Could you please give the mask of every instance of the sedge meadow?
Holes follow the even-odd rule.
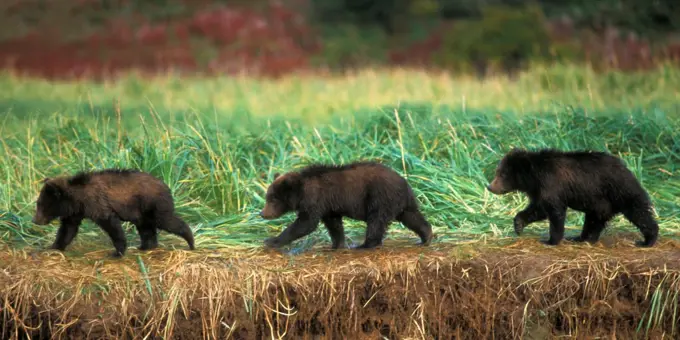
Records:
[[[456,334],[462,338],[486,337],[509,338],[545,331],[572,336],[615,333],[671,336],[678,331],[680,275],[677,250],[680,227],[680,69],[666,65],[648,73],[596,73],[588,69],[562,65],[528,71],[515,80],[496,78],[485,80],[405,70],[373,70],[335,76],[299,75],[271,81],[245,77],[202,79],[168,75],[147,79],[134,74],[109,82],[50,82],[4,74],[0,76],[1,147],[0,152],[0,249],[4,336],[31,324],[55,337],[83,336],[89,332],[109,336],[157,334],[165,338],[239,338],[293,336],[356,336],[368,334],[423,338]],[[501,156],[513,147],[605,150],[622,157],[650,194],[660,227],[660,241],[654,249],[635,249],[631,243],[641,237],[635,227],[618,215],[596,245],[575,245],[566,241],[554,248],[537,244],[547,233],[547,222],[533,223],[520,238],[513,233],[511,218],[528,204],[523,195],[494,196],[485,189]],[[383,248],[372,252],[328,251],[330,239],[322,226],[281,253],[262,250],[263,239],[278,234],[294,217],[294,213],[269,222],[257,216],[264,203],[264,193],[274,174],[317,162],[340,164],[362,159],[380,160],[408,178],[436,236],[430,248],[416,247],[417,237],[396,222],[391,225]],[[109,238],[88,220],[66,252],[41,251],[54,240],[57,224],[39,227],[30,223],[42,178],[108,167],[131,167],[147,171],[167,182],[173,192],[178,212],[194,230],[197,250],[189,253],[181,239],[161,232],[159,249],[146,253],[137,251],[139,239],[133,226],[125,224],[130,249],[121,261],[105,258],[111,247]],[[344,219],[349,245],[363,241],[364,223]],[[584,214],[568,211],[566,236],[580,232]],[[618,313],[599,314],[592,301],[602,301]]]

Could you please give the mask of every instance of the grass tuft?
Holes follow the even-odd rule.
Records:
[[[379,72],[370,71],[324,80],[313,77],[266,81],[237,78],[199,80],[168,77],[145,81],[132,77],[101,85],[90,83],[51,83],[3,75],[0,80],[6,87],[0,105],[5,110],[0,171],[5,179],[0,185],[0,239],[15,246],[48,244],[56,226],[38,227],[30,223],[41,178],[107,167],[131,167],[145,170],[163,179],[172,188],[180,214],[187,218],[197,235],[197,245],[202,248],[260,247],[262,239],[281,230],[292,216],[268,223],[256,216],[272,174],[316,162],[345,163],[360,159],[378,159],[408,177],[438,237],[436,242],[512,237],[511,217],[527,203],[520,194],[497,198],[484,189],[501,155],[514,147],[606,150],[622,157],[649,191],[655,204],[664,237],[678,233],[680,213],[680,183],[677,179],[680,154],[680,120],[675,102],[680,78],[678,69],[662,68],[648,75],[608,74],[597,79],[590,71],[557,67],[525,74],[518,82],[499,79],[484,82],[406,71]],[[108,243],[93,224],[86,224],[76,242]],[[330,239],[322,230],[296,245],[302,250]],[[348,220],[348,236],[357,244],[363,236],[363,224]],[[583,216],[571,213],[567,222],[570,229],[578,228]],[[397,225],[389,232],[390,237],[414,237]],[[545,230],[539,223],[528,229]],[[627,224],[618,218],[613,225]]]
[[[677,334],[678,299],[677,236],[680,226],[680,116],[677,102],[680,70],[667,66],[647,74],[608,74],[596,76],[590,70],[558,66],[526,73],[517,81],[494,79],[483,81],[401,70],[364,71],[331,78],[304,76],[269,81],[246,78],[182,79],[169,75],[148,80],[133,76],[107,83],[77,82],[54,83],[0,74],[0,136],[0,245],[1,325],[14,336],[32,327],[53,338],[84,335],[110,338],[134,334],[178,338],[199,333],[208,338],[245,338],[308,334],[399,334],[422,338],[451,334],[488,338],[495,333],[547,337],[549,333],[629,337]],[[660,246],[650,249],[632,248],[638,232],[620,216],[612,221],[600,244],[542,247],[535,238],[547,232],[547,222],[532,224],[521,239],[512,232],[512,217],[528,203],[523,195],[492,196],[485,188],[501,156],[513,147],[605,150],[621,156],[651,194],[661,229]],[[279,233],[294,216],[266,222],[257,216],[272,175],[316,162],[345,163],[361,159],[378,159],[408,178],[437,237],[430,248],[411,247],[417,237],[396,222],[389,231],[385,249],[369,253],[309,251],[329,247],[331,241],[323,228],[293,244],[286,253],[266,252],[260,249],[264,238]],[[41,178],[109,167],[131,167],[147,171],[164,180],[172,188],[179,214],[187,219],[195,233],[197,251],[186,253],[183,240],[161,233],[161,249],[142,254],[132,247],[124,259],[109,260],[110,240],[88,220],[66,253],[39,251],[55,238],[56,224],[40,227],[30,223]],[[349,244],[363,241],[364,224],[346,219]],[[569,212],[566,233],[578,233],[584,216]],[[125,224],[130,240],[138,240],[133,227]],[[613,233],[632,237],[612,238]]]

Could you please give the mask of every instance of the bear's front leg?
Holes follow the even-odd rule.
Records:
[[[517,235],[521,235],[521,234],[526,226],[532,223],[546,219],[548,217],[544,209],[542,208],[540,203],[532,201],[525,209],[521,211],[514,217],[513,224],[514,229]]]
[[[50,249],[55,249],[60,251],[64,251],[66,247],[70,244],[78,233],[79,227],[82,221],[82,217],[78,216],[72,216],[70,217],[62,217],[60,220],[61,224],[57,232],[56,238],[54,242],[50,247]]]
[[[551,208],[548,212],[548,217],[550,224],[549,230],[550,234],[548,241],[542,241],[543,244],[554,246],[560,243],[564,236],[564,227],[566,215],[566,208]]]
[[[264,241],[265,246],[272,248],[277,248],[288,244],[313,232],[317,227],[321,219],[317,217],[313,217],[306,213],[299,213],[295,221],[285,229],[276,237],[268,238]]]
[[[341,216],[335,216],[331,217],[324,217],[322,220],[328,231],[332,242],[332,249],[346,248],[344,229],[342,218]]]
[[[110,217],[106,219],[99,219],[95,221],[110,237],[114,246],[115,250],[110,256],[114,258],[118,258],[122,257],[125,253],[127,246],[127,242],[125,236],[124,230],[122,228],[120,219],[117,217]]]

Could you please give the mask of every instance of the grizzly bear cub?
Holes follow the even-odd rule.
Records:
[[[431,226],[421,213],[413,192],[406,180],[393,170],[383,165],[373,162],[358,162],[341,166],[327,165],[311,165],[299,171],[290,172],[280,176],[276,173],[274,182],[268,187],[266,194],[266,203],[259,215],[265,219],[274,219],[292,211],[297,212],[297,219],[277,236],[264,240],[267,247],[281,247],[313,232],[321,220],[327,229],[332,240],[332,249],[345,248],[345,237],[342,218],[346,217],[367,222],[365,242],[357,248],[373,248],[382,244],[384,234],[392,221],[397,220],[420,237],[422,245],[429,245],[432,238]]]
[[[37,202],[37,209],[32,222],[39,225],[46,225],[58,217],[61,223],[54,242],[51,248],[63,251],[72,241],[78,232],[82,219],[87,218],[94,222],[110,236],[115,249],[111,257],[123,257],[127,247],[124,231],[121,226],[121,221],[128,221],[135,225],[141,240],[140,250],[157,248],[157,229],[163,230],[178,235],[187,241],[190,249],[194,250],[194,240],[192,232],[188,225],[175,214],[173,197],[168,186],[160,180],[149,174],[134,170],[109,169],[95,172],[82,172],[70,177],[45,178]]]
[[[638,247],[652,247],[657,240],[659,227],[652,214],[652,206],[646,191],[620,158],[603,152],[583,151],[564,152],[552,149],[547,149],[533,152],[516,149],[505,155],[497,167],[495,177],[487,188],[492,193],[500,195],[515,191],[525,193],[530,201],[529,206],[514,217],[514,231],[519,235],[527,224],[548,219],[550,224],[550,238],[543,242],[549,245],[558,245],[564,236],[564,226],[567,208],[586,213],[581,235],[567,239],[576,242],[597,242],[608,221],[620,212],[638,228],[644,237],[644,241],[635,241]]]

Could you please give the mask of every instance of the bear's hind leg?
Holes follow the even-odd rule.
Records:
[[[122,228],[120,219],[117,217],[111,217],[107,219],[99,219],[94,222],[100,226],[101,230],[102,229],[108,234],[111,239],[114,246],[115,250],[110,256],[116,258],[122,257],[125,253],[127,247],[127,243],[124,231]]]
[[[342,218],[341,216],[334,216],[332,217],[323,217],[322,221],[329,233],[329,235],[332,241],[332,249],[344,248],[346,247],[345,240],[344,228]]]
[[[62,251],[71,243],[77,234],[81,223],[83,218],[81,217],[75,216],[71,217],[61,218],[61,224],[57,232],[56,238],[54,242],[50,248]]]
[[[183,238],[187,243],[190,250],[194,250],[195,249],[193,233],[187,223],[179,217],[173,213],[167,213],[163,214],[157,214],[156,225],[158,229],[166,231],[172,234],[177,235]]]
[[[405,210],[401,215],[397,217],[397,220],[403,224],[407,228],[415,232],[421,239],[421,245],[427,246],[431,243],[432,237],[432,230],[431,226],[419,210]]]
[[[138,249],[141,250],[149,250],[157,248],[158,244],[157,234],[157,230],[153,222],[154,221],[144,220],[138,225],[136,225],[138,233],[139,234],[141,243]]]
[[[636,241],[636,246],[641,247],[652,247],[656,242],[658,238],[658,233],[659,227],[653,216],[650,208],[635,208],[624,212],[624,216],[640,230],[643,235],[644,239],[643,241]]]
[[[367,226],[365,239],[364,243],[356,247],[355,249],[371,249],[382,245],[383,238],[388,227],[390,222],[390,220],[378,214],[371,214],[367,220]]]

